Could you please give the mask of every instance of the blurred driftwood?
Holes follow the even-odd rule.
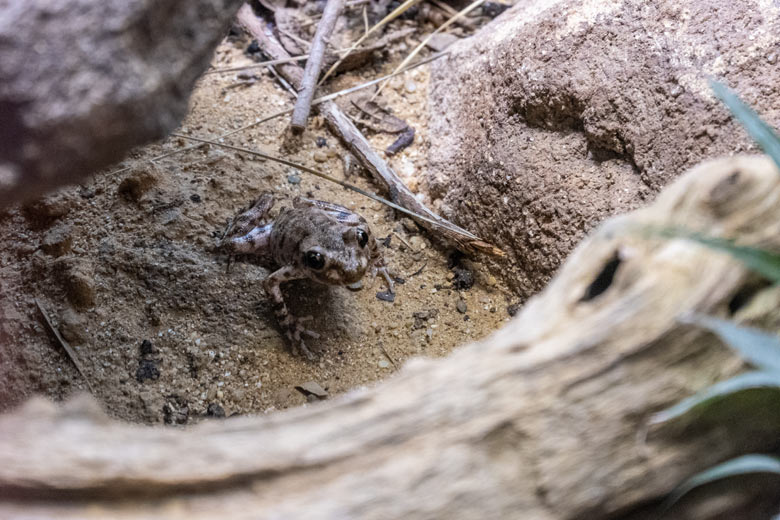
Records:
[[[768,159],[739,157],[703,164],[666,189],[651,207],[608,221],[577,248],[545,291],[528,302],[518,317],[489,339],[459,349],[446,359],[410,361],[396,376],[373,388],[355,391],[333,401],[264,417],[243,417],[203,423],[184,429],[128,425],[105,417],[91,401],[76,401],[60,408],[39,400],[0,418],[0,517],[140,519],[215,518],[437,518],[460,519],[489,518],[565,519],[642,518],[645,505],[670,491],[678,481],[741,450],[759,450],[775,445],[778,433],[737,417],[719,428],[702,427],[694,435],[673,426],[646,432],[646,419],[653,413],[742,367],[732,354],[709,335],[676,321],[689,310],[723,315],[732,299],[753,276],[729,257],[687,241],[650,239],[635,228],[644,225],[682,225],[709,233],[739,237],[746,243],[780,246],[780,176]]]

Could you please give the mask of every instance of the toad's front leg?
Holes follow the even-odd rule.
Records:
[[[292,266],[288,266],[280,269],[271,274],[264,282],[265,289],[269,296],[273,299],[277,321],[290,342],[293,354],[303,353],[310,361],[316,359],[316,354],[306,346],[302,335],[307,335],[314,338],[319,338],[319,334],[307,329],[302,325],[306,318],[299,318],[291,314],[285,302],[280,285],[287,281],[304,278],[307,276],[305,272]]]

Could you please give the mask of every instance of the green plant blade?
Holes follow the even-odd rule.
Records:
[[[717,335],[732,348],[739,353],[741,357],[755,366],[765,369],[780,372],[780,337],[751,327],[741,326],[733,322],[709,316],[698,314],[691,314],[679,320],[684,323],[691,323],[711,331]]]
[[[696,488],[715,481],[734,476],[761,473],[771,473],[780,475],[780,458],[761,454],[748,454],[730,460],[698,473],[679,486],[669,497],[664,504],[663,511],[669,508],[687,493]]]
[[[747,132],[772,159],[780,169],[780,139],[771,127],[762,120],[755,111],[748,106],[730,89],[723,84],[710,79],[710,86],[715,94],[729,109],[734,116],[744,127]]]
[[[686,414],[695,408],[702,407],[745,390],[764,388],[774,388],[780,390],[780,372],[771,372],[755,371],[742,374],[715,384],[665,410],[655,414],[649,419],[649,424],[660,424],[682,416]]]
[[[749,268],[774,283],[780,283],[780,254],[750,246],[737,245],[731,239],[708,236],[700,233],[678,228],[668,228],[655,229],[647,228],[648,232],[667,238],[683,238],[695,241],[703,245],[729,254]]]

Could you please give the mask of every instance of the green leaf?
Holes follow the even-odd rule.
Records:
[[[685,399],[675,405],[652,416],[649,424],[660,424],[679,417],[698,407],[703,407],[742,391],[761,388],[774,388],[780,391],[780,372],[773,372],[755,371],[742,374],[715,384],[701,391],[695,395]]]
[[[647,229],[652,233],[668,238],[684,238],[692,240],[706,246],[729,254],[750,269],[775,283],[780,283],[780,254],[750,246],[737,245],[730,239],[708,236],[700,233],[677,228],[664,228],[655,230]]]
[[[727,106],[734,116],[744,127],[747,132],[773,160],[780,169],[780,139],[771,127],[762,120],[755,111],[748,106],[731,90],[723,84],[710,79],[710,86],[718,98]]]
[[[692,314],[680,319],[681,322],[694,324],[711,331],[717,335],[726,343],[739,353],[741,357],[757,367],[780,372],[780,339],[777,335],[764,332],[751,327],[742,326],[730,321],[699,314]]]
[[[780,458],[767,455],[755,454],[748,454],[730,460],[698,473],[679,486],[667,499],[662,509],[667,510],[683,496],[692,490],[705,484],[733,476],[761,473],[771,473],[780,475]]]

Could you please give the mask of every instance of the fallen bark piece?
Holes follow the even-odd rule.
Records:
[[[295,387],[297,390],[307,396],[311,395],[319,399],[324,399],[328,397],[328,393],[321,385],[314,381],[309,381]]]
[[[780,172],[764,157],[732,157],[700,165],[663,192],[652,206],[608,221],[574,251],[550,285],[530,302],[508,326],[482,342],[462,347],[444,360],[412,360],[388,381],[314,406],[261,417],[237,417],[180,429],[123,424],[95,411],[94,401],[77,401],[60,408],[38,399],[0,418],[0,517],[141,519],[274,518],[336,519],[345,518],[523,518],[546,520],[649,518],[657,500],[688,476],[739,453],[776,447],[777,424],[758,429],[756,421],[735,415],[728,422],[690,432],[666,428],[646,430],[653,413],[741,369],[741,363],[709,334],[677,319],[692,311],[713,314],[728,312],[730,302],[756,281],[737,260],[687,240],[667,240],[636,232],[647,226],[692,226],[704,233],[725,237],[740,236],[740,243],[779,249]],[[777,323],[776,306],[748,305],[739,314]],[[727,505],[721,500],[701,514],[682,518],[746,518],[750,516],[722,514]],[[619,264],[598,294],[588,290],[616,256]]]

